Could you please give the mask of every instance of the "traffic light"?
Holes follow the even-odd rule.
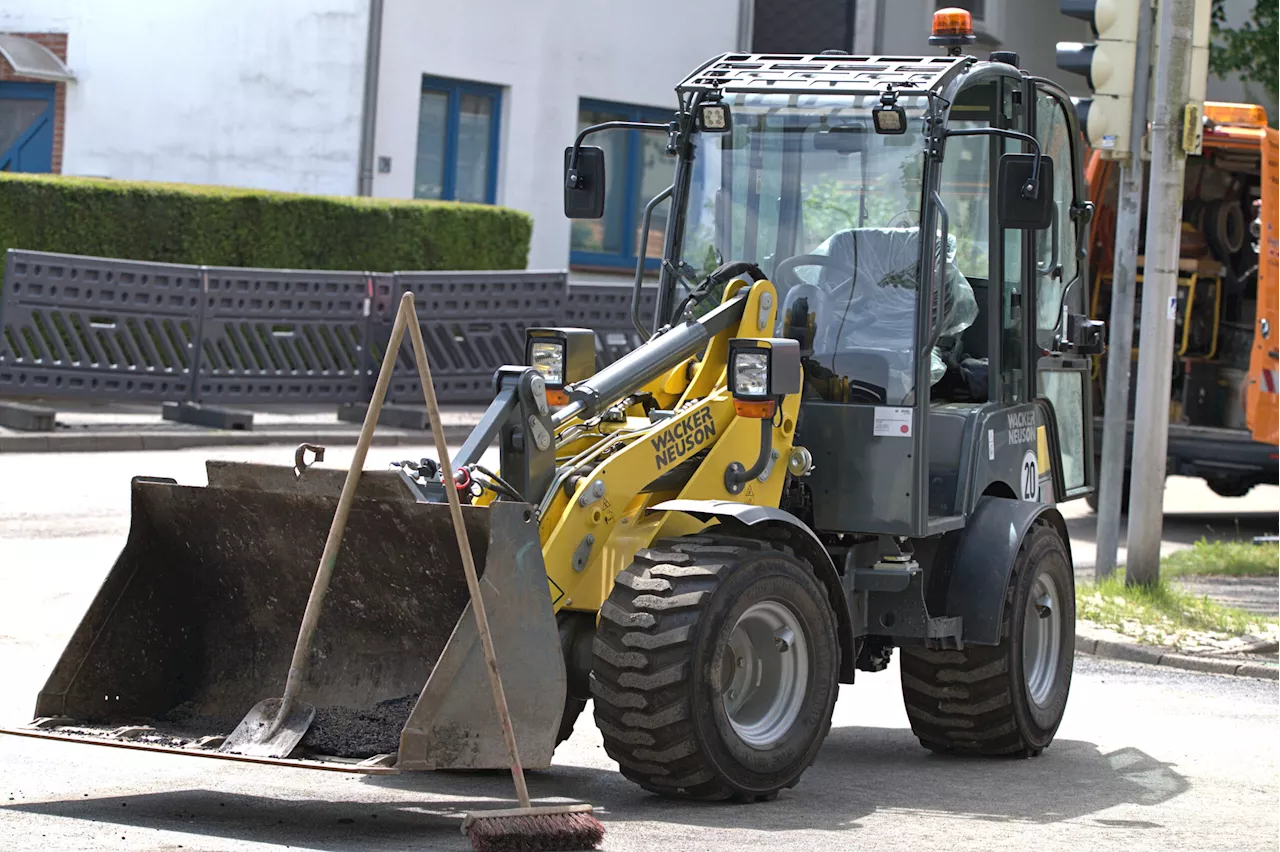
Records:
[[[1060,10],[1064,15],[1089,22],[1097,41],[1093,43],[1059,42],[1055,48],[1058,68],[1085,76],[1094,97],[1077,101],[1077,109],[1091,146],[1113,157],[1127,157],[1141,141],[1130,139],[1139,15],[1150,8],[1147,0],[1060,0]]]

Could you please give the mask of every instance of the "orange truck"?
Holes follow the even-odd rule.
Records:
[[[1277,131],[1268,127],[1262,106],[1206,102],[1203,153],[1188,158],[1183,203],[1175,342],[1171,356],[1173,377],[1169,409],[1168,474],[1201,478],[1221,496],[1244,496],[1254,485],[1278,483],[1277,375],[1280,340],[1278,317]],[[1096,210],[1091,238],[1094,273],[1090,311],[1093,318],[1109,321],[1119,166],[1092,151],[1085,174]],[[1133,349],[1122,356],[1133,358],[1128,412],[1132,419],[1142,293],[1142,249],[1140,245]],[[1100,451],[1106,367],[1095,360],[1095,445]],[[1129,475],[1125,470],[1123,506],[1128,506]],[[1141,234],[1145,234],[1145,198]]]

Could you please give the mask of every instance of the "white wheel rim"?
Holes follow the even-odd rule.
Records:
[[[1042,572],[1037,577],[1026,605],[1023,639],[1023,669],[1028,693],[1032,702],[1041,708],[1046,706],[1054,690],[1060,658],[1062,653],[1061,630],[1062,623],[1061,600],[1057,585],[1047,572]]]
[[[723,654],[721,669],[721,696],[728,719],[737,736],[746,744],[757,749],[770,749],[791,730],[803,707],[809,672],[809,653],[806,639],[799,620],[790,608],[778,601],[763,601],[749,607],[735,624]]]

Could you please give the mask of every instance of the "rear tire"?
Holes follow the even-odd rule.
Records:
[[[628,779],[656,794],[693,799],[767,800],[795,784],[813,760],[828,731],[838,689],[839,652],[835,620],[824,590],[808,565],[793,555],[753,539],[714,534],[668,539],[638,553],[633,564],[620,574],[600,614],[591,684],[595,717],[607,751]]]
[[[925,748],[942,753],[1036,756],[1051,743],[1065,710],[1073,668],[1075,629],[1074,577],[1065,544],[1053,527],[1037,522],[1024,537],[1007,588],[1000,644],[994,647],[972,646],[963,651],[902,648],[901,662],[903,696],[912,730]]]

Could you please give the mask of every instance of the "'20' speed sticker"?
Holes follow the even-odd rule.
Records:
[[[1029,449],[1023,456],[1020,473],[1021,495],[1022,500],[1034,501],[1039,499],[1039,477],[1037,453]]]

